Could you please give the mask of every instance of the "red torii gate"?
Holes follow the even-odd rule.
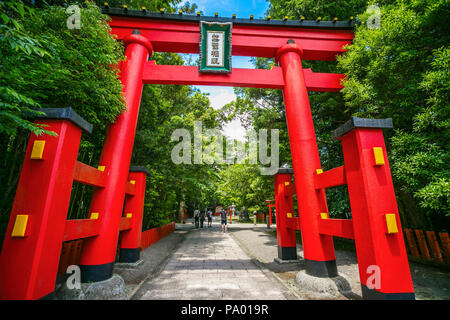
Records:
[[[311,114],[307,91],[340,91],[342,74],[315,73],[302,67],[302,60],[335,60],[335,56],[344,52],[343,46],[352,42],[354,21],[261,20],[196,16],[192,15],[157,13],[110,8],[106,6],[102,11],[112,17],[110,24],[112,31],[126,46],[125,54],[127,58],[121,65],[121,78],[127,109],[108,130],[98,168],[93,174],[101,175],[102,187],[95,190],[89,212],[99,220],[95,224],[95,232],[85,230],[87,224],[77,224],[73,230],[79,235],[83,234],[86,238],[80,263],[82,282],[95,282],[109,279],[112,275],[120,230],[128,228],[122,214],[126,192],[129,188],[129,169],[143,85],[155,83],[170,84],[234,86],[283,89],[287,120],[298,200],[302,208],[300,213],[303,226],[302,233],[306,270],[310,275],[319,275],[324,272],[331,276],[335,273],[336,265],[332,235],[320,234],[315,217],[322,212],[327,212],[324,192],[317,192],[313,183],[313,174],[321,167]],[[200,74],[195,66],[159,66],[147,59],[154,52],[199,53],[200,25],[201,20],[217,22],[233,22],[232,54],[244,56],[275,57],[280,66],[269,70],[233,69],[231,74]],[[54,261],[64,235],[64,230],[45,238],[53,259],[38,259],[34,256],[14,255],[14,249],[20,248],[22,239],[6,239],[2,254],[0,278],[3,283],[0,291],[2,298],[15,299],[37,299],[51,294],[57,267],[44,265],[41,261]],[[13,272],[30,263],[33,269],[33,276],[14,281],[22,274]],[[43,226],[51,223],[47,214],[32,218]],[[38,246],[41,256],[49,255],[42,251],[42,242],[30,237],[31,247]],[[133,240],[133,247],[125,246],[130,256],[136,258],[137,243]],[[11,214],[7,237],[13,228],[18,211]],[[74,168],[71,169],[64,187],[69,190]],[[72,166],[76,166],[76,151],[71,149],[73,160]],[[46,269],[46,279],[39,278],[42,269]],[[60,200],[54,197],[46,200],[58,204]],[[64,219],[59,219],[60,224],[54,227],[64,228]],[[49,172],[50,178],[54,181],[56,173]],[[53,190],[44,190],[42,197]],[[401,292],[413,292],[408,287]],[[50,282],[42,286],[42,281]]]
[[[276,209],[276,204],[272,204],[272,201],[274,200],[265,200],[267,204],[268,210],[268,226],[271,226],[272,224],[272,208]]]
[[[316,74],[302,69],[301,58],[315,60],[335,60],[335,55],[344,52],[343,46],[351,43],[353,22],[337,22],[275,21],[231,18],[205,17],[178,14],[153,13],[123,9],[105,8],[104,12],[112,17],[110,24],[112,31],[126,46],[125,54],[128,58],[122,65],[121,74],[127,105],[127,109],[110,128],[107,134],[100,162],[110,173],[106,187],[94,194],[91,209],[96,212],[109,212],[108,219],[104,222],[101,235],[87,240],[81,260],[84,281],[100,281],[111,277],[117,239],[118,216],[121,209],[128,165],[130,161],[143,85],[147,83],[182,84],[197,84],[283,88],[285,96],[286,112],[293,158],[303,152],[316,158],[298,170],[298,182],[308,172],[320,167],[314,131],[307,93],[308,86],[318,91],[336,91],[341,88],[340,81],[344,75],[328,74]],[[183,66],[157,66],[153,61],[146,61],[153,51],[187,53],[199,53],[200,28],[198,23],[202,20],[223,22],[228,21],[233,22],[232,40],[232,54],[245,56],[274,57],[280,61],[281,68],[276,67],[270,70],[233,69],[232,74],[199,74],[197,67]],[[318,263],[328,265],[335,263],[332,238],[323,243],[319,235],[313,229],[311,237],[312,247],[318,247],[309,259]],[[314,211],[319,210],[314,191],[308,193],[304,192],[305,197],[311,197]]]

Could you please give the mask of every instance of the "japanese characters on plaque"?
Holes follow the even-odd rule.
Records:
[[[207,34],[207,56],[206,67],[224,67],[224,32],[208,31]]]
[[[203,21],[200,23],[201,27],[201,33],[199,71],[202,72],[208,72],[219,73],[223,72],[227,73],[231,72],[231,33],[232,23],[203,22]]]

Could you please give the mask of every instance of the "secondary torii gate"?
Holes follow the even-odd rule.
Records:
[[[339,74],[317,73],[302,68],[302,60],[334,60],[336,55],[343,53],[343,46],[352,42],[354,21],[307,21],[302,19],[298,21],[264,19],[266,20],[215,17],[203,17],[199,15],[172,14],[148,12],[144,9],[140,11],[133,11],[126,8],[115,9],[104,6],[103,12],[111,16],[110,25],[113,33],[124,43],[126,60],[119,67],[127,109],[108,129],[98,169],[95,174],[102,172],[101,188],[95,189],[89,213],[101,218],[95,224],[95,232],[87,233],[80,264],[82,282],[96,282],[108,279],[112,276],[119,234],[128,220],[122,216],[125,197],[130,188],[129,169],[143,85],[149,84],[208,85],[283,89],[296,186],[299,204],[302,209],[302,224],[309,226],[302,229],[303,245],[305,249],[306,271],[312,275],[324,272],[331,275],[336,271],[336,264],[332,236],[320,234],[314,218],[322,212],[327,212],[324,194],[316,190],[311,182],[311,175],[321,168],[307,91],[338,91],[342,88],[340,82],[344,75]],[[241,56],[274,57],[280,66],[269,70],[234,69],[229,74],[202,74],[194,66],[171,66],[157,65],[149,59],[153,52],[199,53],[200,21],[232,22],[232,54]],[[50,284],[35,291],[35,283],[39,283],[39,271],[48,267],[46,265],[33,266],[33,277],[19,281],[20,288],[10,289],[7,298],[19,299],[26,298],[40,298],[50,294]],[[133,247],[124,247],[134,258],[138,249],[135,240]],[[7,259],[14,259],[14,249],[8,251]],[[47,236],[49,242],[61,241]],[[26,296],[14,293],[28,291]],[[7,283],[16,285],[11,278]],[[10,230],[14,221],[10,220]],[[5,279],[9,276],[0,274]]]

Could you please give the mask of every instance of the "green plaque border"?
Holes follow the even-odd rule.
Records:
[[[231,51],[232,22],[228,22],[224,23],[216,22],[200,21],[200,46],[199,51],[200,55],[199,62],[199,72],[214,73],[232,73],[231,58]],[[210,67],[206,66],[206,58],[207,36],[207,31],[221,31],[225,33],[224,40],[224,67]]]

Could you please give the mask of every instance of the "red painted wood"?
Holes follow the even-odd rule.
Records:
[[[58,274],[65,274],[69,263],[71,253],[73,242],[65,242],[62,247],[59,264],[58,269]]]
[[[103,172],[95,168],[85,164],[77,161],[75,168],[74,177],[73,176],[74,181],[92,186],[97,187],[105,187],[105,176]]]
[[[334,236],[351,239],[354,239],[353,224],[352,220],[348,219],[323,219],[319,218],[319,233],[321,234]]]
[[[39,120],[34,123],[46,125],[47,130],[55,132],[58,136],[37,136],[31,133],[15,197],[13,204],[0,258],[0,299],[39,299],[49,294],[54,290],[64,234],[64,229],[70,198],[76,161],[81,135],[81,129],[69,121],[53,120]],[[11,233],[18,214],[30,215],[27,227],[27,236],[23,238],[11,237]],[[30,159],[31,151],[35,140],[46,140],[42,161]]]
[[[345,171],[344,166],[342,166],[326,171],[320,174],[315,174],[315,188],[317,189],[321,189],[344,185],[346,184]]]
[[[78,239],[91,237],[95,236],[99,234],[100,224],[100,219],[75,219],[73,220],[67,220],[65,225],[64,232],[64,236],[63,241],[69,241]]]
[[[295,230],[301,230],[300,219],[299,217],[295,217],[291,218],[287,218],[286,220],[287,228]]]
[[[426,260],[431,260],[431,257],[428,248],[426,240],[424,235],[423,230],[415,230],[415,232],[422,258],[423,258]]]
[[[145,195],[146,173],[142,172],[130,172],[128,179],[135,181],[135,192],[133,196],[128,196],[125,198],[124,211],[125,215],[131,212],[132,216],[130,221],[128,230],[121,233],[121,239],[120,248],[125,248],[132,249],[139,248],[141,244],[142,228],[143,215]]]
[[[343,87],[341,83],[345,76],[344,74],[324,73],[320,73],[314,72],[310,69],[303,69],[304,77],[307,91],[326,92],[335,92],[340,91]]]
[[[132,218],[122,217],[121,220],[120,227],[120,231],[127,230],[131,229],[132,222]]]
[[[407,240],[410,250],[411,255],[416,258],[420,258],[420,254],[417,247],[414,235],[412,230],[408,228],[405,228],[404,230]]]
[[[130,32],[125,52],[126,60],[122,63],[121,76],[123,87],[123,93],[127,110],[121,114],[109,128],[107,132],[99,164],[105,167],[107,179],[105,188],[95,190],[92,199],[90,212],[98,212],[102,218],[99,236],[86,239],[80,264],[84,266],[90,266],[111,263],[115,261],[118,240],[128,175],[136,129],[142,91],[143,86],[142,77],[145,62],[152,53],[148,49],[152,45],[143,37]],[[113,275],[105,275],[105,279]]]
[[[209,85],[224,86],[247,87],[264,88],[281,89],[284,85],[283,77],[280,69],[276,67],[272,70],[252,69],[244,69],[234,68],[232,73],[226,74],[204,74],[198,72],[198,67],[194,66],[155,65],[154,61],[147,61],[143,76],[143,82],[146,84],[164,84],[187,85]]]
[[[291,182],[290,183],[288,186],[284,185],[284,196],[287,197],[291,197],[296,194],[296,188],[295,183]]]
[[[284,85],[284,81],[281,68],[274,66],[272,70],[256,69],[246,69],[234,68],[232,73],[226,74],[204,74],[198,72],[198,67],[194,66],[162,65],[156,65],[154,61],[148,61],[145,66],[143,77],[144,84],[163,84],[186,85],[207,85],[222,86],[245,87],[283,89]],[[304,69],[304,74],[306,86],[308,91],[327,91],[334,92],[342,89],[341,81],[344,77],[343,74],[314,73],[309,69]]]
[[[328,212],[324,190],[316,190],[314,184],[314,174],[321,166],[309,101],[300,54],[305,51],[294,43],[285,45],[278,50],[276,58],[282,67],[285,84],[283,92],[286,112],[286,118],[289,136],[297,200],[302,227],[301,231],[304,254],[304,258],[310,261],[331,261],[336,260],[332,236],[319,235],[317,217],[322,212]]]
[[[379,266],[381,282],[381,286],[377,291],[384,293],[410,293],[414,292],[398,210],[382,130],[369,128],[357,128],[341,136],[343,150],[345,171],[351,207],[356,249],[361,283],[365,285],[371,274],[367,269],[373,265]],[[391,234],[387,234],[385,214],[395,214],[398,232]],[[381,166],[374,166],[373,147],[382,147],[384,154],[385,164]]]
[[[346,29],[324,29],[296,27],[264,26],[233,25],[233,35],[243,35],[267,37],[277,38],[282,37],[314,39],[331,40],[352,40],[354,37],[352,30]],[[161,20],[131,17],[111,16],[112,20],[109,23],[111,27],[123,28],[146,29],[157,31],[167,31],[189,33],[200,33],[199,23],[195,22],[186,22]]]
[[[426,231],[426,235],[428,240],[429,245],[433,255],[433,258],[439,262],[443,263],[443,260],[439,245],[436,235],[434,231]]]
[[[232,33],[232,54],[240,56],[273,57],[277,49],[286,43],[287,39],[293,39],[304,48],[304,60],[335,60],[335,56],[344,52],[343,46],[350,43],[354,36],[351,30],[332,30],[276,27],[270,26],[242,26],[234,25]],[[199,53],[199,23],[179,22],[173,22],[144,19],[113,16],[110,24],[113,33],[120,39],[131,33],[134,29],[138,29],[151,41],[155,51],[160,52]]]
[[[135,194],[135,190],[136,188],[134,184],[132,184],[128,181],[126,185],[126,187],[125,191],[126,195],[133,195]]]
[[[141,249],[143,250],[160,240],[171,233],[175,230],[175,223],[173,222],[163,226],[147,230],[142,232]]]
[[[446,257],[447,263],[448,264],[450,265],[450,243],[449,236],[447,232],[441,232],[440,231],[439,236],[441,240],[441,244]]]
[[[66,274],[68,266],[73,265],[79,265],[79,259],[82,249],[83,239],[77,240],[68,242],[64,242],[61,253],[61,257],[59,263],[58,274]]]
[[[275,208],[275,204],[269,204],[268,207],[269,222],[269,226],[273,225],[272,224],[272,208]]]

